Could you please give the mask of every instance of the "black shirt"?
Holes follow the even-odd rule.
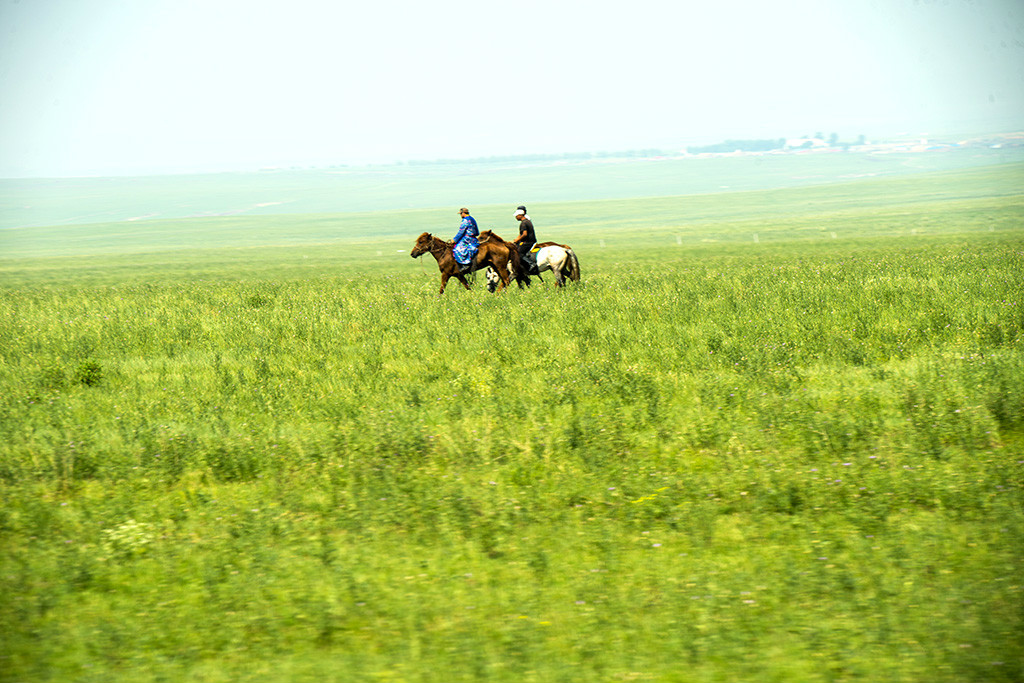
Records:
[[[524,218],[520,223],[520,236],[526,233],[525,237],[518,242],[521,252],[529,249],[536,244],[536,239],[534,227],[531,220],[528,218]]]

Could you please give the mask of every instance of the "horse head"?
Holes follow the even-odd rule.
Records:
[[[431,251],[434,238],[429,232],[424,232],[419,236],[410,252],[411,257],[416,258]]]
[[[494,293],[498,288],[501,282],[500,277],[493,267],[488,267],[485,273],[486,281],[486,287],[489,292]]]

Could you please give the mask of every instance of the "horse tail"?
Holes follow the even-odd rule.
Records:
[[[568,273],[569,279],[574,282],[578,282],[580,279],[580,268],[578,259],[574,251],[570,248],[566,248],[568,258],[566,266]]]

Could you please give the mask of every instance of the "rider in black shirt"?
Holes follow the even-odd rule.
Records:
[[[528,265],[528,270],[531,271],[535,270],[536,266],[535,258],[531,258],[530,252],[537,241],[534,228],[532,221],[526,211],[526,206],[519,205],[514,215],[516,220],[520,222],[520,234],[512,241],[517,245],[521,258],[525,260]]]

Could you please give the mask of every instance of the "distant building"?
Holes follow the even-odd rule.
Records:
[[[788,150],[805,149],[811,149],[828,148],[829,144],[824,140],[816,138],[795,138],[786,140],[784,149]]]

